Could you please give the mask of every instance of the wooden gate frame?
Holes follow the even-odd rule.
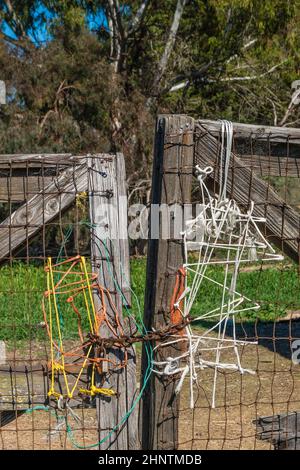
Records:
[[[91,257],[93,269],[98,272],[100,284],[107,288],[120,314],[124,305],[130,305],[130,279],[129,250],[127,234],[127,208],[121,207],[119,203],[120,196],[126,197],[126,177],[124,157],[120,152],[115,155],[103,154],[80,156],[64,154],[0,155],[0,173],[9,182],[6,186],[0,183],[0,201],[13,202],[25,202],[0,224],[0,261],[4,261],[15,250],[37,233],[45,225],[67,209],[80,193],[85,192],[89,193],[90,217],[98,211],[104,196],[108,207],[116,210],[107,210],[105,223],[108,231],[106,252],[99,255],[95,240],[99,227],[95,226],[91,218]],[[119,398],[96,397],[99,431],[99,441],[104,439],[131,407],[136,394],[136,364],[135,351],[131,348],[127,369],[112,375],[109,385],[118,391]],[[137,410],[133,411],[128,420],[114,430],[99,448],[112,450],[117,449],[125,450],[137,448],[138,433],[137,428]],[[31,168],[42,168],[46,167],[65,168],[58,176],[29,176]],[[44,382],[43,390],[28,389],[27,393],[30,398],[30,406],[40,403],[46,400],[47,386]],[[27,403],[15,405],[15,411],[30,407],[27,398]],[[110,240],[110,234],[123,234],[123,239]],[[25,373],[22,369],[12,371],[16,381],[19,373]],[[30,372],[42,374],[42,368]],[[8,409],[0,404],[0,409]],[[111,275],[113,270],[114,281]]]

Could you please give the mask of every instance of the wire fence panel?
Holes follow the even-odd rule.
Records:
[[[156,128],[146,285],[143,289],[144,266],[138,273],[137,292],[131,290],[127,232],[127,204],[123,155],[0,155],[0,449],[136,449],[256,449],[295,448],[299,445],[300,387],[300,286],[299,268],[300,200],[300,130],[265,127],[215,121],[194,120],[188,116],[170,116],[159,117]],[[145,314],[143,323],[139,304],[145,289]],[[140,403],[140,428],[137,427],[137,412]],[[136,362],[142,365],[140,378]],[[138,209],[143,217],[148,210]]]
[[[129,264],[125,241],[113,248],[113,236],[105,237],[103,232],[113,224],[117,224],[117,232],[127,230],[127,219],[118,217],[120,190],[125,187],[125,171],[116,177],[116,165],[122,165],[123,156],[101,154],[87,157],[64,155],[15,155],[0,156],[0,209],[1,213],[0,234],[1,245],[0,260],[0,449],[82,449],[111,447],[123,449],[132,447],[131,433],[137,434],[131,400],[136,391],[134,366],[130,366],[130,386],[120,379],[120,370],[127,370],[127,364],[134,360],[135,354],[131,347],[129,360],[127,350],[118,345],[118,360],[109,358],[113,345],[100,345],[100,338],[108,336],[103,330],[105,324],[113,338],[118,338],[128,329],[122,315],[122,302],[127,305],[129,296]],[[95,204],[103,209],[96,224],[90,208]],[[96,408],[110,408],[105,423]],[[105,210],[108,203],[118,213],[114,220]],[[96,176],[106,182],[101,188],[93,182]],[[101,240],[97,239],[95,232],[102,228]],[[131,431],[126,428],[130,416]],[[128,300],[123,302],[124,294]]]
[[[180,401],[178,446],[182,449],[250,449],[297,448],[297,413],[300,409],[299,399],[300,387],[299,349],[300,327],[299,237],[300,229],[299,143],[292,130],[285,129],[282,136],[276,128],[268,128],[268,132],[263,128],[246,129],[233,125],[233,136],[232,151],[228,174],[227,197],[234,199],[243,212],[247,212],[254,201],[254,215],[265,217],[266,222],[260,224],[260,229],[267,241],[271,243],[277,252],[285,254],[283,261],[270,263],[258,260],[239,266],[238,290],[244,296],[259,304],[260,310],[236,314],[235,325],[228,321],[225,339],[232,339],[234,326],[237,340],[255,344],[245,344],[240,350],[240,360],[243,368],[251,370],[252,374],[242,373],[238,370],[219,370],[214,409],[212,405],[211,387],[214,380],[215,368],[206,367],[198,373],[194,410],[189,408],[189,386],[184,384]],[[211,165],[212,170],[206,181],[212,197],[220,190],[220,157],[222,142],[221,123],[200,121],[195,125],[194,146],[194,176],[196,164],[202,169]],[[219,293],[207,283],[203,283],[193,306],[192,317],[212,308]],[[224,264],[209,268],[211,277],[222,282],[225,260]],[[191,199],[195,207],[203,202],[196,179]],[[213,325],[212,321],[201,320],[197,322],[198,331],[204,335]],[[229,349],[222,352],[223,362],[228,363],[233,361],[233,351]],[[194,260],[197,255],[194,250],[189,256]]]

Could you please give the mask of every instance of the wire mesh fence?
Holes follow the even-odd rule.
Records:
[[[237,273],[231,258],[226,259],[218,247],[206,261],[209,266],[196,290],[197,267],[187,284],[196,293],[186,319],[179,316],[183,300],[188,301],[178,270],[198,264],[199,245],[184,241],[181,230],[176,234],[174,211],[158,217],[158,232],[150,225],[144,323],[138,319],[137,294],[130,290],[128,240],[115,235],[127,228],[127,211],[119,202],[125,195],[124,161],[119,157],[104,155],[81,157],[62,155],[0,156],[0,352],[0,448],[5,449],[67,449],[71,448],[120,449],[150,448],[169,449],[270,449],[274,446],[295,448],[297,444],[297,416],[300,387],[300,295],[299,258],[300,206],[300,139],[298,131],[236,124],[233,128],[232,150],[228,166],[226,198],[236,203],[241,220],[252,206],[253,220],[266,219],[257,223],[259,232],[275,255],[271,262],[254,252],[251,262],[239,263]],[[159,119],[166,124],[157,127],[151,204],[188,207],[189,217],[197,218],[209,196],[213,201],[220,190],[222,134],[221,124],[213,121],[195,121],[188,117],[173,116]],[[215,349],[209,345],[219,341],[214,313],[221,302],[224,273],[229,284],[234,284],[247,308],[226,319],[220,362],[229,365],[240,361],[240,367],[216,367]],[[182,379],[182,372],[189,363],[188,349],[173,342],[183,341],[181,330],[190,328],[192,345],[201,343],[194,378],[190,368]],[[198,173],[209,167],[205,180],[207,195],[203,197]],[[164,239],[160,230],[163,219],[168,219],[168,234]],[[51,334],[61,343],[53,354]],[[181,357],[172,370],[168,357]],[[159,374],[162,360],[166,361],[167,373]],[[140,404],[140,429],[137,428],[137,412]],[[143,344],[143,356],[140,347],[133,347],[134,342]],[[184,248],[188,248],[188,260],[184,260]],[[254,309],[249,308],[250,303],[261,306]],[[141,379],[139,372],[140,359],[142,363]],[[96,316],[101,311],[102,321]]]
[[[122,155],[99,155],[78,157],[67,155],[8,155],[0,157],[1,178],[0,271],[0,339],[1,343],[0,378],[0,445],[2,449],[84,449],[113,446],[115,441],[120,448],[131,447],[125,440],[131,437],[126,425],[133,424],[134,411],[128,412],[131,407],[131,391],[135,386],[135,377],[127,384],[131,373],[135,374],[133,359],[135,354],[132,348],[110,348],[110,358],[106,353],[105,347],[95,343],[99,329],[106,336],[120,335],[127,331],[122,315],[122,306],[129,303],[129,275],[128,254],[123,240],[117,240],[113,230],[118,233],[126,228],[126,217],[120,213],[119,201],[124,195],[125,174],[117,170],[124,165]],[[129,398],[118,402],[116,398],[119,393]],[[127,422],[119,424],[127,413]],[[127,364],[132,367],[127,374]]]
[[[299,365],[300,306],[299,257],[300,200],[299,179],[299,146],[297,134],[287,129],[282,132],[275,128],[266,130],[257,126],[243,128],[233,126],[233,144],[228,176],[227,196],[235,200],[243,212],[247,211],[254,200],[254,213],[267,219],[259,225],[264,237],[280,252],[286,253],[283,261],[271,263],[257,260],[239,267],[238,291],[260,305],[260,310],[236,315],[236,336],[238,340],[257,344],[246,344],[241,348],[240,359],[245,369],[252,370],[253,374],[241,373],[237,370],[219,370],[215,409],[211,407],[211,388],[214,378],[214,368],[207,368],[199,373],[194,410],[189,409],[188,386],[181,393],[179,412],[179,430],[178,447],[185,449],[250,449],[297,448],[297,416],[293,413],[299,411],[300,372]],[[221,123],[200,121],[195,124],[194,145],[194,174],[196,164],[201,168],[211,166],[213,170],[207,183],[212,196],[219,191],[220,158],[222,141]],[[219,293],[206,282],[201,286],[193,313],[196,317],[200,310],[208,311]],[[203,204],[198,184],[194,182],[193,193],[193,204]],[[211,321],[199,321],[198,330],[205,332],[213,325]],[[224,266],[210,267],[216,279],[221,279]],[[223,362],[233,361],[234,351],[223,351]],[[233,325],[229,322],[226,329],[226,338],[233,338]],[[291,413],[288,420],[284,421],[286,413]],[[263,417],[273,417],[266,420],[259,420]]]

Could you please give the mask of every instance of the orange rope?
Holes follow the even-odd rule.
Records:
[[[175,306],[185,289],[185,285],[186,269],[182,267],[177,270],[176,279],[174,288],[171,300],[170,313],[170,320],[172,325],[177,325],[181,323],[183,319],[182,314],[183,304],[183,300],[180,301],[179,307]],[[180,330],[178,332],[179,336],[184,336],[184,328]]]

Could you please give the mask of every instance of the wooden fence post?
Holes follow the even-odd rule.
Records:
[[[129,265],[128,240],[120,238],[120,234],[127,235],[127,213],[125,184],[126,178],[123,154],[116,155],[101,155],[90,157],[89,162],[89,182],[91,230],[91,254],[93,271],[99,273],[99,283],[109,291],[113,301],[121,317],[121,321],[126,331],[126,327],[122,314],[122,305],[130,303],[128,295],[129,273]],[[120,450],[136,449],[138,445],[137,408],[126,419],[127,413],[131,408],[136,395],[136,372],[135,351],[133,347],[128,350],[128,366],[124,369],[120,369],[104,376],[105,380],[101,387],[110,387],[118,392],[119,397],[111,397],[97,396],[96,400],[99,431],[99,441],[104,441],[99,445],[99,449]],[[123,353],[117,348],[110,348],[109,357],[113,360],[123,359]],[[100,333],[103,337],[112,335],[107,326],[103,325]],[[113,315],[112,305],[106,304],[108,315]],[[96,295],[94,299],[97,306],[98,299]],[[125,293],[125,298],[121,293]]]
[[[169,239],[165,239],[161,236],[162,226],[162,217],[159,217],[159,238],[155,239],[151,238],[151,233],[155,222],[151,217],[158,204],[170,207],[174,204],[179,204],[182,208],[184,203],[190,203],[193,161],[193,143],[194,121],[191,117],[180,115],[159,116],[157,120],[155,139],[152,184],[152,202],[150,214],[150,225],[145,299],[144,322],[148,330],[155,328],[159,329],[169,324],[170,314],[170,304],[177,272],[183,261],[183,245],[181,237],[172,235],[172,220],[170,220],[171,235]],[[162,376],[152,373],[144,394],[141,413],[141,432],[143,449],[158,449],[169,450],[177,448],[178,440],[178,422],[179,400],[175,395],[176,380],[170,381],[170,377]],[[142,376],[145,377],[147,366],[147,356],[144,348],[142,359]],[[174,348],[164,348],[164,357],[174,354]],[[162,359],[155,354],[154,359]]]

